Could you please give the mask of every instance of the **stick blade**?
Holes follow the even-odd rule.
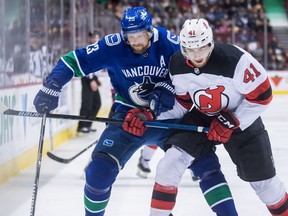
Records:
[[[56,155],[51,152],[47,152],[47,156],[53,160],[57,161],[57,162],[66,164],[69,163],[79,156],[84,152],[86,151],[94,145],[97,144],[98,140],[94,141],[94,142],[83,149],[75,155],[70,158],[63,158]]]
[[[3,114],[6,110],[10,109],[8,107],[1,102],[0,103],[0,114]]]
[[[68,158],[66,159],[67,158],[62,158],[57,156],[54,154],[50,152],[47,152],[47,156],[52,159],[60,163],[65,163],[66,164],[72,161],[73,159],[72,160]]]

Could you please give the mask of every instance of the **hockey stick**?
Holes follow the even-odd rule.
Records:
[[[120,120],[108,118],[105,118],[89,116],[81,116],[73,115],[61,114],[57,114],[47,113],[47,118],[58,119],[77,120],[92,122],[90,121],[96,121],[106,123],[121,123],[124,121]],[[43,117],[44,113],[33,112],[25,111],[19,111],[11,109],[10,110],[7,106],[0,102],[0,114],[19,116],[28,117],[34,117],[39,118]]]
[[[155,121],[145,121],[145,126],[152,128],[173,129],[186,130],[191,131],[204,132],[208,132],[208,128],[199,126],[187,125],[182,124],[170,123]],[[123,120],[121,120],[110,118],[105,118],[89,116],[81,116],[62,114],[56,114],[48,113],[46,118],[62,119],[73,120],[77,120],[93,122],[94,121],[106,123],[123,123]],[[27,117],[41,117],[45,114],[36,112],[20,111],[10,109],[2,103],[0,101],[0,114],[2,113],[6,115],[24,116]]]
[[[31,208],[30,212],[30,216],[34,216],[35,215],[36,201],[38,189],[40,173],[42,157],[43,145],[44,138],[45,132],[46,118],[46,114],[43,114],[41,124],[40,136],[38,150],[36,166],[36,171],[34,183],[33,187],[32,200]]]
[[[72,157],[70,158],[64,158],[57,156],[54,154],[50,152],[47,152],[47,156],[52,159],[58,162],[66,164],[70,163],[72,161],[86,151],[94,145],[97,144],[98,140],[95,141],[91,144],[89,145],[78,153]]]

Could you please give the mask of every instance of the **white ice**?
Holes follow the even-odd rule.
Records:
[[[43,157],[41,171],[38,194],[36,201],[36,210],[35,215],[40,216],[79,216],[84,215],[83,198],[83,187],[85,182],[81,177],[85,166],[88,161],[92,149],[91,148],[69,164],[61,164],[50,159],[46,156]],[[157,162],[164,154],[159,149],[151,162],[152,172],[147,179],[142,179],[136,176],[137,164],[139,156],[139,151],[133,156],[119,175],[114,185],[112,195],[106,211],[107,216],[149,216],[150,200],[154,181],[155,169]],[[263,115],[264,121],[269,132],[273,150],[277,173],[288,189],[288,171],[287,167],[288,161],[288,96],[280,96],[275,96],[271,106]],[[0,186],[0,216],[21,216],[30,215],[30,211],[32,199],[32,191],[35,175],[35,164],[16,176],[4,184]],[[226,176],[234,197],[239,214],[239,216],[268,216],[270,215],[266,208],[260,201],[248,183],[241,180],[236,174],[235,167],[223,147],[218,147],[217,153],[220,159],[223,171]],[[175,216],[210,216],[214,215],[206,203],[201,193],[198,183],[192,182],[190,173],[187,171],[182,179],[178,194],[176,207],[173,212]],[[98,122],[98,132],[84,136],[71,139],[59,148],[55,150],[55,154],[62,155],[69,157],[78,152],[96,139],[105,125]]]

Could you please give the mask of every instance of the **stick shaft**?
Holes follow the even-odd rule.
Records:
[[[207,132],[209,128],[199,126],[187,125],[182,124],[170,123],[155,121],[145,121],[145,125],[148,127],[167,129],[175,129],[192,131],[203,132]],[[73,120],[77,120],[93,122],[94,121],[108,123],[123,123],[123,120],[114,119],[110,118],[105,118],[89,116],[80,116],[74,115],[60,114],[56,114],[48,113],[46,118],[62,119]],[[23,111],[19,111],[10,109],[8,109],[3,112],[3,114],[10,115],[20,116],[31,117],[36,117],[38,118],[43,117],[44,114],[42,113]]]
[[[46,120],[46,115],[48,114],[43,114],[41,124],[40,136],[38,150],[36,166],[36,171],[33,188],[32,199],[31,209],[30,212],[30,216],[34,216],[35,215],[36,203],[38,189],[40,174],[41,165],[42,161],[43,141],[44,141],[45,130]]]
[[[145,121],[145,125],[148,127],[158,128],[167,129],[187,130],[191,131],[204,132],[208,132],[209,129],[205,127],[199,126],[188,125],[172,123],[161,122],[153,121],[154,122]]]
[[[80,116],[74,115],[60,114],[56,114],[48,113],[47,116],[47,118],[58,119],[77,120],[86,121],[92,122],[90,121],[95,121],[107,123],[121,123],[124,121],[115,119],[107,118],[96,117],[88,116]],[[44,113],[31,112],[25,111],[20,111],[9,109],[7,109],[7,110],[3,112],[3,114],[10,115],[28,117],[34,117],[39,118],[43,117]]]

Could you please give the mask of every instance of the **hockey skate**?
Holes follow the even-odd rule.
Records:
[[[85,180],[86,180],[86,171],[89,164],[89,162],[85,167],[81,176],[80,175],[80,179]]]
[[[88,166],[92,160],[91,157],[88,162],[84,168],[82,175],[80,177],[81,179],[86,180],[86,171],[88,167]]]
[[[201,179],[197,176],[196,177],[190,168],[190,173],[193,181],[196,182],[199,180]]]
[[[192,176],[192,180],[196,182],[197,181],[201,179],[197,176]]]
[[[136,175],[142,178],[147,178],[149,173],[151,172],[151,170],[149,166],[149,162],[150,160],[143,159],[142,155],[139,159],[138,165],[138,169]]]

